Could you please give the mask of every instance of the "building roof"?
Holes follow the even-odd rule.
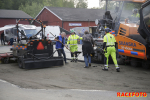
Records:
[[[35,19],[37,18],[44,9],[45,8],[48,10],[61,20],[66,21],[89,21],[87,20],[91,21],[95,21],[95,19],[99,19],[103,18],[103,16],[105,12],[105,10],[99,9],[93,9],[77,8],[73,8],[57,7],[51,7],[45,6],[41,11],[36,17]]]
[[[105,11],[100,9],[92,9],[78,8],[71,8],[57,7],[46,7],[53,12],[61,18],[63,19],[61,20],[68,21],[89,21],[87,20],[91,21],[95,21],[95,19],[97,19],[103,16]]]
[[[8,10],[0,9],[0,18],[8,18],[21,19],[21,18],[32,19],[32,17],[24,12],[20,10]]]
[[[103,9],[93,9],[77,8],[73,8],[57,7],[51,7],[45,6],[39,13],[35,18],[35,19],[41,14],[44,9],[46,9],[50,11],[52,13],[58,18],[63,21],[89,21],[87,20],[91,21],[95,21],[97,19],[103,19],[103,15],[105,14],[105,10]],[[132,11],[125,10],[122,12],[125,12],[121,14],[121,20],[125,20],[123,19],[128,18],[128,16],[132,15]],[[118,14],[114,13],[114,10],[109,11],[111,12],[111,15],[113,19],[115,19],[117,15]]]

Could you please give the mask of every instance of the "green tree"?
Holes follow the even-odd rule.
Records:
[[[34,2],[38,2],[36,3],[40,4],[38,3],[43,4],[43,0],[0,0],[0,9],[9,9],[18,10],[19,8],[19,6],[27,4],[27,3],[31,5],[33,1]]]
[[[140,9],[141,5],[142,4],[136,3],[125,3],[124,9],[129,10],[131,10],[135,8]]]
[[[12,0],[0,0],[0,9],[12,9]]]
[[[116,6],[119,6],[119,2],[113,1],[109,1],[107,5],[108,10],[112,9],[110,10],[115,9]],[[102,1],[100,7],[101,5],[101,9],[105,9],[106,7],[106,2],[104,1]]]
[[[87,8],[88,7],[87,0],[79,0],[76,6],[76,8]]]
[[[41,4],[36,2],[32,2],[31,4],[29,3],[24,4],[26,5],[21,4],[19,8],[19,10],[21,10],[25,12],[34,18],[40,11],[44,6],[44,4]],[[49,4],[45,4],[45,5],[49,6]]]
[[[70,1],[66,0],[63,0],[63,7],[74,8],[75,2],[74,4],[74,0],[68,0]]]
[[[93,7],[90,9],[101,9],[98,7]]]
[[[44,2],[50,3],[52,7],[67,7],[74,8],[74,4],[75,6],[74,1],[75,0],[47,0]]]
[[[25,12],[34,18],[42,9],[44,6],[59,7],[67,7],[74,8],[74,0],[46,0],[43,2],[42,2],[39,0],[38,1],[40,2],[36,2],[33,0],[35,2],[27,2],[24,4],[22,3],[19,8],[19,10],[21,10]]]
[[[124,6],[124,10],[131,10],[135,8],[140,9],[141,5],[140,3],[129,3],[125,2]],[[115,8],[117,5],[119,7],[119,2],[115,1],[109,1],[107,6],[108,8],[108,10],[116,9]],[[107,2],[103,1],[101,3],[101,9],[105,9],[106,7],[106,3]],[[121,6],[123,4],[121,3],[120,3]]]

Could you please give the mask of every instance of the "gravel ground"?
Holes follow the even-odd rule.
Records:
[[[61,66],[50,67],[52,68],[37,69],[27,70],[18,68],[18,67],[17,63],[5,64],[0,64],[0,79],[1,79],[16,85],[22,88],[39,89],[72,89],[93,90],[103,90],[119,92],[145,92],[150,93],[150,70],[146,70],[142,68],[136,68],[126,65],[120,65],[121,71],[122,72],[116,72],[114,64],[109,66],[109,71],[102,71],[102,64],[92,64],[92,66],[98,66],[96,67],[87,68],[87,69],[83,68],[84,64],[83,62],[71,63],[70,61],[69,64],[59,67]],[[0,46],[0,53],[10,51],[7,49],[11,47],[7,46]],[[71,56],[70,55],[69,52],[67,55]],[[82,59],[82,54],[81,57]]]

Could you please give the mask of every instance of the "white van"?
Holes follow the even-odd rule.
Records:
[[[15,24],[11,25],[5,25],[5,26],[0,28],[0,31],[4,30],[5,42],[11,41],[9,40],[12,38],[13,38],[15,42],[17,39],[17,29]],[[19,25],[19,30],[22,32],[28,37],[35,35],[37,33],[36,26],[34,25],[27,25],[19,24],[18,27]],[[25,36],[21,35],[20,31],[19,33],[19,37],[22,38]]]
[[[45,33],[44,33],[47,38],[47,39],[49,39],[54,42],[55,37],[54,36],[56,36],[56,37],[60,35],[61,32],[60,32],[60,27],[59,26],[46,26],[46,28],[45,28]],[[37,30],[38,32],[40,31],[41,27],[36,27]],[[42,37],[42,34],[40,34],[36,37],[41,38]],[[50,33],[50,32],[52,32]],[[51,33],[53,33],[51,34]],[[54,34],[52,35],[52,34]],[[53,36],[53,35],[55,35]]]

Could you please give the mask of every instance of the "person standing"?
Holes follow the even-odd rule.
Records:
[[[103,69],[101,70],[108,71],[108,64],[109,56],[110,54],[116,67],[116,71],[119,72],[120,72],[120,68],[118,66],[116,58],[116,49],[115,48],[117,44],[116,41],[115,37],[111,34],[109,33],[110,29],[108,28],[105,29],[105,34],[107,35],[104,36],[103,45],[103,51],[105,47],[106,52],[105,55],[106,59],[107,57],[106,63]]]
[[[84,68],[92,67],[91,66],[91,53],[94,53],[93,46],[94,48],[94,43],[92,35],[88,33],[90,32],[86,31],[85,30],[83,37],[83,42],[82,49],[85,63],[85,67]]]
[[[71,55],[72,60],[71,61],[72,63],[75,59],[76,62],[78,60],[77,55],[77,53],[74,54],[74,52],[78,51],[78,43],[77,45],[78,41],[76,40],[81,39],[83,38],[81,37],[78,36],[78,34],[77,36],[73,30],[69,31],[71,32],[71,34],[68,38],[67,45],[70,45]]]
[[[133,9],[132,11],[133,13],[134,14],[130,16],[138,18],[140,17],[140,15],[138,12],[138,9]]]
[[[4,33],[5,32],[1,33],[1,45],[5,45],[4,37]]]
[[[56,41],[56,49],[59,49],[57,51],[58,52],[58,56],[61,56],[63,53],[64,61],[65,61],[65,64],[69,63],[66,61],[66,55],[64,50],[64,45],[65,45],[65,36],[66,36],[66,33],[64,32],[61,33],[61,35],[54,39]],[[62,43],[64,43],[62,44]],[[64,44],[64,45],[63,44]]]

